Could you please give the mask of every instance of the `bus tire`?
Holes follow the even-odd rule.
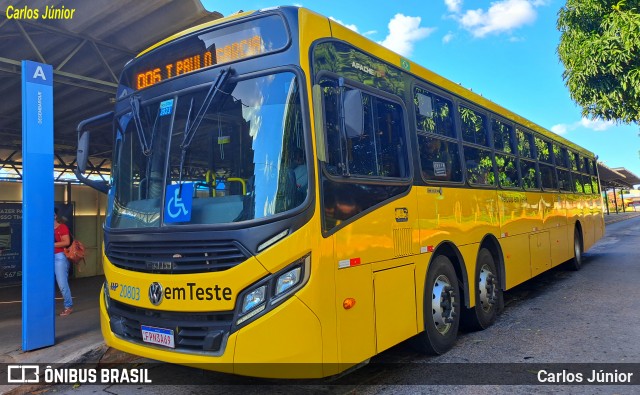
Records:
[[[583,251],[584,253],[583,245],[582,236],[577,226],[574,229],[574,257],[568,262],[568,266],[571,270],[576,271],[580,270],[582,266],[583,260]]]
[[[487,328],[494,323],[501,305],[502,305],[502,291],[500,287],[500,280],[493,256],[488,249],[482,248],[479,252],[476,266],[475,281],[475,307],[463,310],[462,325],[466,330],[482,330]]]
[[[421,351],[433,355],[440,355],[449,350],[456,342],[460,319],[459,309],[461,297],[457,276],[450,259],[443,255],[435,256],[429,267],[426,278],[424,300],[424,318],[425,330],[417,335],[414,339],[414,345]]]

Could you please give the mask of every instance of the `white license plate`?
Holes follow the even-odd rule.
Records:
[[[175,348],[174,335],[173,330],[162,328],[153,327],[144,325],[141,325],[142,339],[143,341],[148,343],[160,345],[172,348]]]

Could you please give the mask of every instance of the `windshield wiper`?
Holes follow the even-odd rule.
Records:
[[[184,128],[184,134],[180,147],[182,151],[180,155],[180,165],[178,179],[178,185],[180,185],[178,194],[182,196],[182,169],[184,166],[184,160],[187,154],[187,151],[204,117],[216,96],[218,92],[226,93],[220,90],[231,73],[231,67],[227,67],[226,69],[220,71],[220,73],[205,96],[193,122],[191,124],[191,112],[193,109],[193,100],[192,98]]]
[[[181,155],[179,167],[179,178],[178,183],[180,186],[180,193],[181,195],[182,174],[186,153],[192,141],[199,126],[215,97],[231,73],[231,67],[221,70],[217,78],[210,88],[205,97],[202,104],[195,117],[193,123],[190,123],[190,119],[192,111],[193,101],[191,103],[187,117],[183,139],[181,145]]]
[[[150,156],[151,152],[151,148],[146,139],[140,116],[140,100],[138,96],[132,95],[130,99],[130,105],[135,127],[142,149],[143,154],[146,156]]]
[[[203,118],[216,95],[220,91],[220,87],[223,85],[230,74],[231,69],[230,67],[221,71],[216,80],[207,93],[203,101],[203,103],[195,117],[193,124],[189,125],[188,130],[185,126],[185,132],[181,146],[184,152],[188,148]]]

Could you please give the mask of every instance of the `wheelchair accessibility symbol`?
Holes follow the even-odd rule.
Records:
[[[178,222],[188,222],[191,218],[191,213],[194,185],[193,183],[182,184],[182,190],[180,194],[180,185],[176,184],[167,186],[165,200],[165,212],[164,221],[165,223]]]

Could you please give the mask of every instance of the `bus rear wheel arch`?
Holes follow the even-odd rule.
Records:
[[[430,263],[425,282],[424,304],[423,308],[425,329],[414,338],[414,345],[421,351],[433,355],[440,355],[449,350],[456,342],[460,319],[460,310],[462,295],[457,275],[451,260],[446,255],[436,255]]]

